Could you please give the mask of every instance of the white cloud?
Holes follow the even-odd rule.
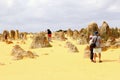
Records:
[[[116,1],[111,5],[110,6],[108,9],[108,11],[113,12],[120,12],[120,1]]]
[[[28,2],[27,0],[27,5],[30,7],[38,7],[46,5],[49,1],[50,0],[29,0]]]
[[[117,7],[119,6],[113,5],[109,7],[108,10],[108,11],[115,12],[120,12],[120,9]]]
[[[7,6],[10,7],[14,6],[13,5],[14,0],[8,0],[7,2]]]
[[[58,29],[63,28],[67,26],[75,28],[82,27],[86,26],[89,22],[94,21],[99,22],[104,20],[108,20],[110,23],[113,22],[112,25],[115,23],[116,26],[115,20],[116,21],[117,19],[117,22],[120,18],[119,13],[120,15],[120,1],[118,0],[0,0],[0,20],[2,28],[3,29],[8,28],[8,26],[10,30],[10,26],[22,26],[26,27],[24,29],[25,30],[32,29],[29,31],[31,31],[36,28],[36,31],[40,29],[37,28],[41,28],[38,26],[44,26],[44,29],[48,27],[52,28],[54,25],[54,28]],[[118,23],[118,26],[120,26],[120,23]],[[24,30],[20,28],[21,27],[17,27],[19,28],[22,30]],[[114,18],[114,22],[113,20]],[[32,28],[29,28],[30,27]]]

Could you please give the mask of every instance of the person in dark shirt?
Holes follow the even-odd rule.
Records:
[[[50,42],[52,37],[52,33],[50,29],[47,29],[48,39],[49,43]]]
[[[93,47],[90,46],[90,58],[91,62],[95,62],[93,59]],[[94,36],[90,35],[89,40],[90,38],[89,45],[93,44],[92,43],[92,37]]]

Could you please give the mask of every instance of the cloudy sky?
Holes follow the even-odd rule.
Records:
[[[48,28],[49,28],[54,31],[54,30],[65,29],[71,28],[72,29],[79,29],[87,26],[90,22],[95,21],[100,27],[104,20],[108,22],[108,24],[112,27],[119,27],[120,29],[120,0],[0,0],[0,32],[6,29],[8,30],[15,29],[19,29],[20,31],[37,32],[45,30]]]

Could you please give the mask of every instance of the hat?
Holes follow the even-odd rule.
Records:
[[[94,34],[97,35],[98,33],[98,31],[95,31]]]

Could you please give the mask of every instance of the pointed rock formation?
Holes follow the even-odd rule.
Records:
[[[96,31],[100,31],[99,30],[97,23],[93,22],[92,22],[88,25],[87,30],[88,34],[92,34]]]
[[[31,46],[32,49],[37,48],[52,47],[51,46],[51,45],[48,40],[46,36],[45,37],[45,33],[40,33],[36,35],[33,40]]]
[[[110,30],[109,26],[107,22],[103,21],[103,23],[101,27],[100,28],[100,33],[101,37],[105,39],[106,40],[109,38],[110,34]]]

